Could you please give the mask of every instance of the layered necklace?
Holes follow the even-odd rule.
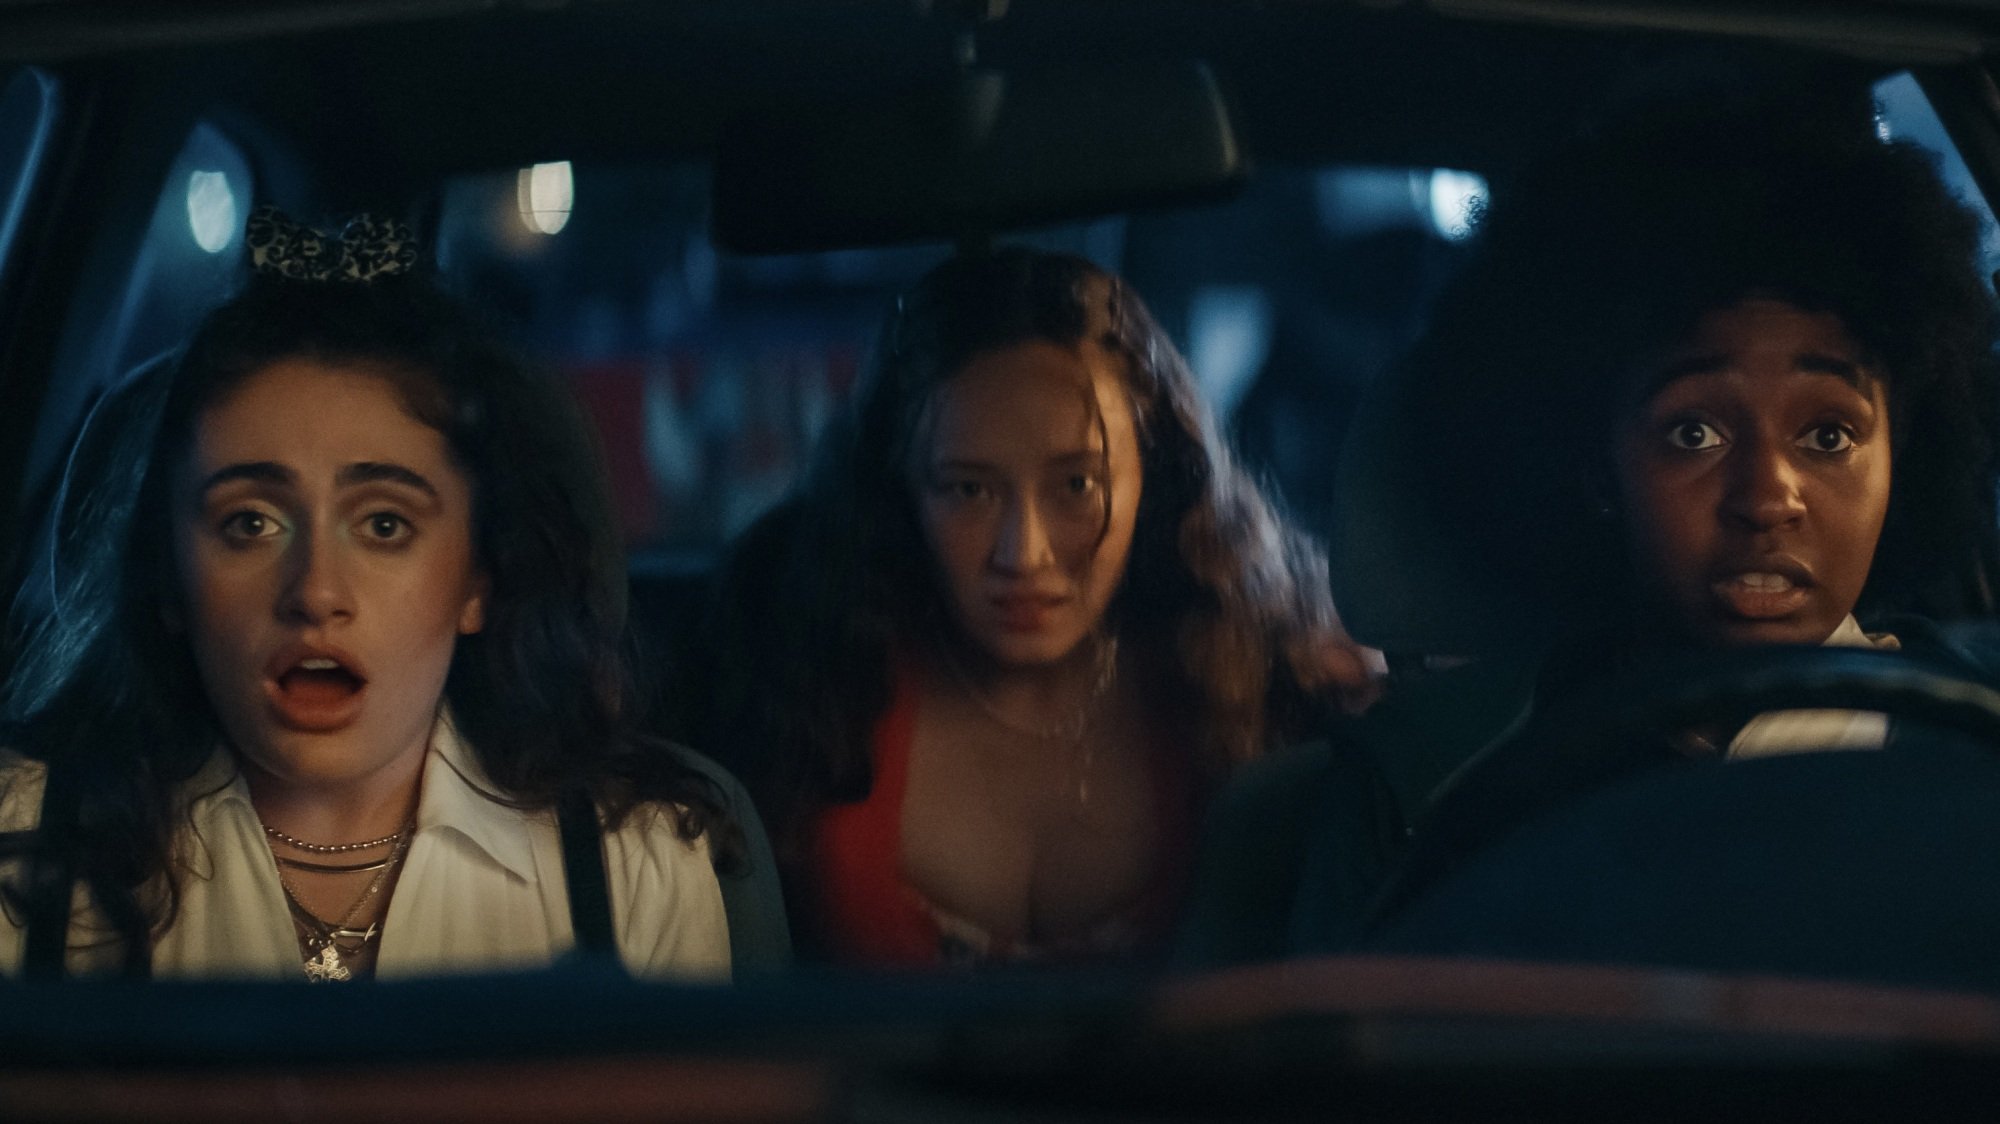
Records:
[[[353,925],[389,881],[407,853],[415,833],[413,820],[388,836],[362,842],[339,844],[312,844],[267,826],[262,829],[273,843],[314,855],[331,856],[389,847],[389,852],[381,858],[356,862],[329,862],[281,854],[273,847],[280,882],[293,919],[303,958],[303,972],[310,982],[335,982],[353,979],[356,970],[353,964],[380,934],[381,924],[372,922],[362,929]],[[288,868],[319,874],[348,874],[374,871],[374,876],[336,922],[325,921],[305,907],[297,890],[285,873]]]
[[[1071,792],[1079,808],[1088,808],[1091,802],[1091,775],[1095,764],[1096,744],[1088,735],[1117,676],[1117,638],[1097,639],[1091,688],[1085,698],[1069,712],[1048,723],[1029,723],[1009,714],[981,689],[947,646],[945,662],[958,686],[991,722],[1007,731],[1047,743],[1073,748],[1072,768],[1075,774]]]

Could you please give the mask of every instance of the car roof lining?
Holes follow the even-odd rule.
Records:
[[[222,104],[287,138],[336,200],[364,204],[425,193],[447,176],[560,159],[617,163],[706,156],[735,122],[840,99],[875,97],[937,81],[956,66],[953,28],[902,3],[666,3],[642,6],[604,0],[547,11],[481,5],[475,18],[456,0],[362,5],[361,24],[265,36],[253,49],[233,40],[81,54],[58,70],[185,90],[191,103]],[[1070,68],[1199,56],[1213,65],[1253,159],[1289,164],[1366,163],[1496,170],[1574,128],[1580,108],[1599,104],[1640,74],[1694,55],[1763,45],[1757,37],[1726,39],[1614,27],[1507,26],[1489,19],[1449,17],[1411,6],[1389,10],[1340,4],[1219,5],[1208,0],[1098,0],[1014,0],[1007,18],[980,32],[980,61],[986,66]],[[0,57],[34,55],[34,36],[8,38],[30,12],[134,8],[74,0],[0,7]],[[551,57],[592,59],[590,82],[546,62]],[[332,19],[320,4],[286,5],[296,21]],[[1231,7],[1229,37],[1213,35],[1216,7]],[[1850,64],[1865,76],[1892,68],[1879,59]],[[251,33],[218,17],[224,33]]]
[[[462,17],[496,18],[515,13],[558,13],[566,21],[594,19],[601,13],[617,23],[657,15],[803,37],[818,20],[950,24],[953,8],[933,0],[558,0],[266,0],[253,6],[225,0],[8,0],[0,5],[0,58],[43,61],[328,32],[346,28],[389,28]],[[1102,24],[1122,24],[1127,37],[1151,35],[1158,16],[1190,12],[1211,25],[1220,11],[1235,19],[1268,11],[1286,17],[1397,8],[1463,18],[1556,26],[1662,30],[1752,37],[1876,55],[1888,51],[1965,57],[2000,38],[2000,14],[1988,0],[1897,0],[1812,6],[1737,0],[1262,0],[1004,0],[996,26],[1033,22],[1047,10],[1064,10]],[[1923,60],[1903,54],[1905,64]]]

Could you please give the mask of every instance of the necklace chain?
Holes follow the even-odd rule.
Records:
[[[393,833],[377,839],[360,842],[337,844],[315,844],[296,838],[268,825],[263,825],[263,830],[269,838],[299,850],[320,854],[335,854],[375,848],[399,842],[413,825],[407,824]]]
[[[956,657],[947,648],[945,662],[958,685],[989,719],[1004,729],[1043,741],[1075,744],[1083,740],[1098,712],[1100,703],[1115,680],[1117,668],[1117,638],[1098,641],[1095,672],[1089,695],[1065,721],[1044,725],[1025,723],[1007,713],[978,687]]]
[[[298,860],[279,859],[278,878],[299,932],[305,976],[314,982],[351,980],[353,972],[342,960],[357,955],[382,931],[379,923],[370,923],[364,930],[351,927],[366,906],[382,889],[391,873],[407,853],[415,823],[407,823],[395,833],[373,844],[345,845],[334,849],[354,849],[394,841],[394,851],[379,864],[362,864],[353,870],[377,869],[375,875],[337,922],[326,922],[306,907],[283,869],[288,862],[296,865]],[[291,838],[272,832],[272,837],[291,844]],[[322,869],[306,864],[302,869]]]
[[[393,857],[392,853],[376,860],[349,864],[321,863],[273,853],[274,857],[281,866],[312,873],[333,874],[357,873],[377,870],[387,866]]]
[[[1066,722],[1044,726],[1028,725],[1009,715],[978,687],[953,654],[947,648],[944,661],[959,686],[988,719],[1003,729],[1044,742],[1066,745],[1075,751],[1069,765],[1074,774],[1072,794],[1078,814],[1086,814],[1092,803],[1091,782],[1098,748],[1087,735],[1117,675],[1117,638],[1098,641],[1095,672],[1090,693]]]

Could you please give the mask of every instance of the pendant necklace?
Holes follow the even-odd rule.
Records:
[[[311,982],[335,982],[353,979],[353,970],[346,961],[357,957],[381,933],[380,923],[371,923],[364,929],[353,928],[353,922],[385,885],[389,877],[406,854],[415,830],[412,822],[394,834],[368,844],[308,845],[266,828],[272,838],[319,853],[359,849],[394,841],[394,848],[388,857],[377,862],[346,865],[313,863],[276,856],[280,884],[293,917],[303,957],[303,973]],[[323,873],[345,873],[375,869],[375,875],[337,922],[325,922],[304,906],[297,891],[283,871],[285,866]]]

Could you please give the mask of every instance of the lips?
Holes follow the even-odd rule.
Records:
[[[1795,559],[1780,556],[1746,561],[1721,568],[1710,581],[1709,589],[1718,606],[1726,614],[1742,620],[1774,620],[1791,616],[1807,608],[1815,584],[1809,569]]]
[[[1061,595],[1027,592],[1004,594],[990,598],[989,602],[995,610],[998,623],[1003,630],[1018,632],[1036,632],[1046,628],[1059,608],[1067,599]]]
[[[281,650],[266,666],[264,688],[274,716],[281,726],[300,732],[326,732],[346,727],[358,717],[368,680],[357,661],[335,647],[299,643]]]

